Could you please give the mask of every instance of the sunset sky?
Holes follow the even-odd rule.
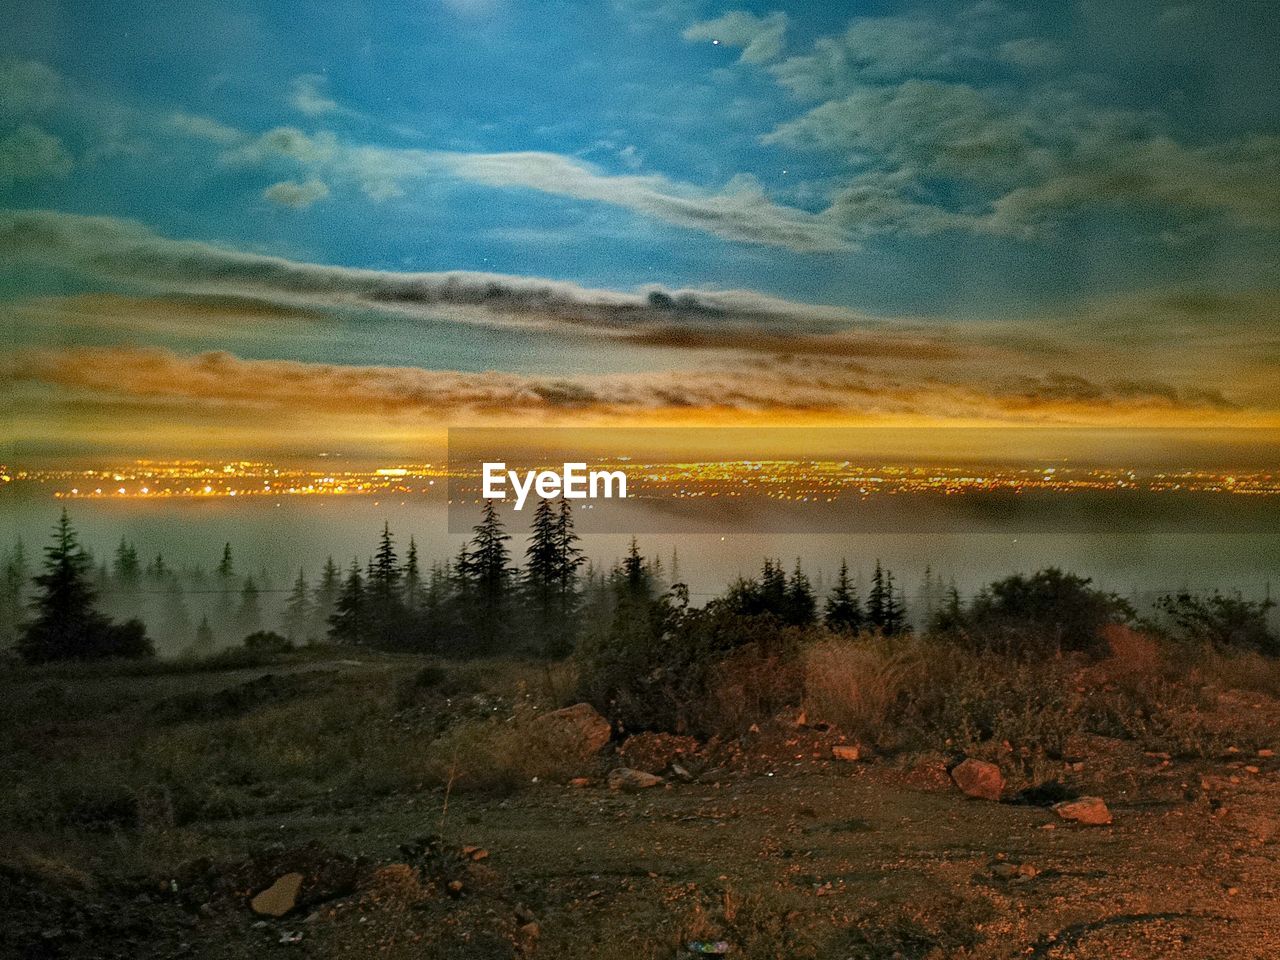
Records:
[[[14,457],[346,451],[409,456],[451,424],[817,424],[1280,427],[1280,75],[1274,67],[1280,24],[1270,4],[1134,0],[726,5],[694,0],[617,0],[596,4],[470,0],[392,2],[163,4],[0,1],[0,307],[12,336],[7,358]]]

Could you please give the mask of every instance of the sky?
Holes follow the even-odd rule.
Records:
[[[0,237],[12,456],[377,451],[407,456],[448,425],[534,424],[1280,427],[1280,243],[1280,22],[1270,4],[1107,0],[719,4],[702,0],[315,2],[0,2]]]

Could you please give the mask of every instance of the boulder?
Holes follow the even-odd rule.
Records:
[[[539,716],[532,721],[533,729],[550,744],[567,753],[587,758],[597,753],[609,742],[612,732],[609,721],[591,706],[584,702]]]
[[[656,786],[664,782],[662,777],[644,772],[623,767],[619,767],[610,771],[607,778],[607,782],[610,789],[632,792]]]
[[[1060,818],[1085,825],[1106,825],[1112,822],[1111,812],[1102,798],[1091,796],[1086,796],[1073,800],[1063,801],[1053,805],[1052,809],[1057,813]]]
[[[968,796],[991,801],[999,801],[1003,792],[1004,782],[1003,774],[998,766],[989,762],[973,759],[966,759],[951,770],[951,777],[956,786]]]
[[[257,894],[250,902],[251,909],[259,916],[282,917],[296,907],[299,892],[304,879],[303,874],[292,872],[279,877],[271,886]]]

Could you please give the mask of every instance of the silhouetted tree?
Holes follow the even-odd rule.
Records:
[[[35,663],[66,659],[93,659],[118,656],[125,657],[151,656],[153,652],[142,622],[135,620],[116,625],[96,609],[96,595],[89,578],[93,562],[81,547],[64,508],[54,532],[53,544],[45,549],[44,571],[33,579],[39,591],[31,604],[36,617],[25,627],[18,644],[19,653],[26,661]]]
[[[298,576],[286,601],[282,621],[285,635],[290,642],[296,642],[309,638],[313,619],[313,606],[304,570],[299,567]]]
[[[332,556],[328,556],[324,565],[313,597],[311,634],[318,637],[327,633],[342,587],[341,576]]]
[[[367,619],[365,585],[360,573],[358,561],[353,558],[348,573],[336,601],[334,611],[330,618],[330,638],[338,642],[353,644],[365,643]]]
[[[237,636],[242,639],[247,634],[255,632],[261,628],[261,607],[258,589],[252,577],[246,577],[240,593],[240,599],[234,622]]]
[[[792,574],[786,585],[785,596],[781,614],[782,621],[788,625],[805,626],[813,623],[816,619],[816,599],[808,577],[803,573],[799,558],[797,558]]]
[[[473,642],[478,650],[488,652],[495,649],[508,621],[510,594],[513,572],[509,566],[509,552],[506,544],[509,539],[491,501],[486,501],[482,509],[482,519],[473,529],[473,538],[463,549],[455,566],[455,580],[460,585],[461,619],[470,626]]]
[[[826,600],[824,611],[824,622],[832,630],[857,633],[862,627],[864,619],[861,605],[849,577],[847,561],[842,560],[836,585]]]

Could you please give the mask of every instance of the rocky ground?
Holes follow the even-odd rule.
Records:
[[[649,735],[605,746],[580,777],[530,783],[504,797],[441,790],[366,796],[357,803],[306,803],[282,813],[209,820],[192,827],[205,854],[186,859],[169,871],[129,875],[99,867],[122,838],[109,832],[91,838],[99,853],[86,869],[64,852],[87,840],[9,830],[0,862],[0,954],[16,957],[188,957],[669,958],[714,955],[791,958],[1144,958],[1168,960],[1273,960],[1280,955],[1280,762],[1264,747],[1193,761],[1146,753],[1132,743],[1090,736],[1069,744],[1059,786],[1015,793],[986,768],[956,770],[956,757],[884,759],[801,717],[782,717],[729,742]],[[1096,796],[1081,807],[1055,803]]]

